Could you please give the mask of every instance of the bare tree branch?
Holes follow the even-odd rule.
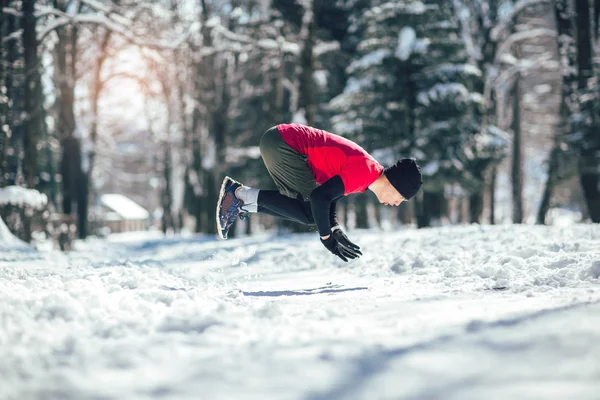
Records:
[[[496,64],[504,54],[509,53],[511,47],[515,44],[525,40],[532,39],[540,37],[550,37],[554,38],[558,35],[555,30],[543,28],[519,32],[518,32],[511,35],[504,41],[498,49],[496,55]]]

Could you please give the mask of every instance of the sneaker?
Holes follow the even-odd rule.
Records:
[[[223,239],[227,239],[228,232],[238,216],[242,219],[246,219],[248,217],[248,213],[242,210],[243,202],[236,197],[235,194],[236,189],[243,185],[227,176],[226,176],[222,183],[216,209],[216,219],[219,236]]]

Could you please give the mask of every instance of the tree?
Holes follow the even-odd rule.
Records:
[[[12,66],[8,62],[7,51],[5,41],[10,33],[9,26],[9,20],[13,17],[5,13],[5,8],[8,8],[9,0],[0,0],[0,172],[0,188],[6,186],[8,177],[7,170],[7,156],[10,137],[10,128],[9,113],[11,108],[9,94],[7,85]]]
[[[421,3],[378,1],[373,3],[349,2],[348,6],[356,7],[350,17],[349,37],[343,48],[352,55],[353,60],[346,69],[347,79],[344,91],[330,101],[330,107],[338,113],[331,119],[334,131],[358,142],[368,151],[388,149],[383,155],[385,163],[391,163],[397,154],[409,155],[413,147],[415,136],[415,117],[417,90],[415,75],[419,67],[410,55],[425,49],[427,41],[416,37],[415,27],[421,27],[426,9]],[[357,227],[366,227],[368,222],[365,197],[356,198]]]
[[[572,135],[572,129],[571,113],[575,110],[572,98],[576,88],[576,51],[573,35],[573,25],[574,15],[571,2],[567,0],[557,0],[554,4],[554,11],[557,30],[557,42],[558,54],[561,64],[561,96],[558,127],[554,135],[552,148],[548,158],[547,167],[547,178],[536,220],[537,224],[545,224],[546,216],[551,205],[552,196],[555,188],[561,180],[570,175],[569,172],[561,174],[561,171],[569,170],[570,163],[568,159],[575,156],[571,150],[569,142]]]
[[[511,163],[512,200],[512,222],[519,224],[523,222],[524,215],[523,194],[523,157],[521,123],[521,99],[520,78],[518,73],[513,81],[512,97],[512,120],[511,127],[513,135],[513,141]]]
[[[575,0],[576,26],[577,60],[577,83],[579,106],[579,123],[577,128],[581,135],[581,139],[578,144],[580,149],[579,164],[579,174],[589,214],[592,221],[596,223],[600,222],[600,156],[600,139],[598,133],[598,120],[595,107],[599,97],[598,88],[594,82],[594,75],[592,67],[592,60],[594,53],[592,46],[592,32],[590,24],[590,5],[588,0]]]
[[[22,145],[22,124],[20,120],[20,116],[22,109],[22,71],[20,67],[22,35],[20,33],[19,12],[11,1],[6,1],[5,5],[10,7],[3,7],[2,17],[4,31],[2,47],[3,51],[3,67],[5,68],[2,97],[6,97],[6,104],[4,108],[4,123],[2,127],[3,134],[6,138],[4,150],[2,149],[4,161],[3,185],[13,185],[22,183],[22,160],[23,156]]]
[[[496,53],[495,62],[498,68],[498,74],[494,77],[493,86],[498,98],[498,122],[501,127],[510,126],[512,133],[512,152],[510,172],[512,188],[512,219],[514,223],[522,223],[525,217],[525,206],[523,197],[524,177],[523,166],[524,148],[523,125],[530,122],[530,126],[544,122],[529,121],[534,117],[532,112],[527,110],[532,104],[527,105],[525,99],[531,96],[529,83],[535,80],[535,76],[553,73],[557,75],[558,65],[554,24],[541,17],[547,10],[552,16],[551,0],[520,0],[492,31],[492,36],[499,44]],[[546,123],[547,131],[555,128],[551,123]],[[551,110],[550,113],[555,113],[559,110]],[[542,50],[531,51],[530,48]],[[547,101],[550,95],[546,95]]]
[[[497,74],[496,55],[498,43],[493,34],[493,30],[499,23],[499,9],[507,4],[505,0],[468,0],[462,1],[454,0],[455,8],[462,25],[463,39],[466,45],[470,61],[478,67],[482,74],[481,78],[475,81],[475,87],[477,91],[484,94],[485,102],[482,118],[482,129],[485,135],[478,137],[488,142],[487,146],[477,146],[480,152],[487,152],[487,157],[483,155],[484,165],[474,162],[470,169],[474,175],[479,177],[479,180],[483,185],[486,171],[489,170],[490,223],[495,224],[495,184],[498,165],[506,155],[508,144],[506,132],[499,129],[496,116],[497,111],[496,96],[493,82]],[[475,190],[471,194],[469,199],[471,222],[480,222],[483,205],[483,191]],[[466,7],[468,13],[463,9],[462,4]]]
[[[300,97],[300,101],[299,106],[304,109],[306,122],[309,125],[313,126],[315,123],[317,108],[315,92],[314,74],[315,68],[315,58],[314,49],[316,38],[317,20],[317,16],[320,12],[320,7],[322,0],[311,0],[309,5],[305,8],[301,35],[302,43],[302,49],[300,55],[300,64],[301,72],[299,81]]]

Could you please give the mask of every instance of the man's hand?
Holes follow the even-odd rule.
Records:
[[[350,241],[341,229],[338,226],[337,229],[333,230],[331,235],[325,239],[321,238],[321,241],[326,248],[331,252],[339,257],[346,262],[350,259],[355,259],[362,255],[358,246]]]
[[[357,255],[354,257],[356,258],[362,255],[362,252],[360,251],[360,247],[351,241],[339,226],[333,226],[332,229],[332,234],[334,238],[338,241],[339,245],[352,252]]]

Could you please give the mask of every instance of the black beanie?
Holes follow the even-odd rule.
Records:
[[[400,160],[394,164],[384,169],[384,174],[397,191],[407,200],[408,200],[417,194],[423,182],[420,168],[417,164],[415,159],[411,158],[406,158]]]

